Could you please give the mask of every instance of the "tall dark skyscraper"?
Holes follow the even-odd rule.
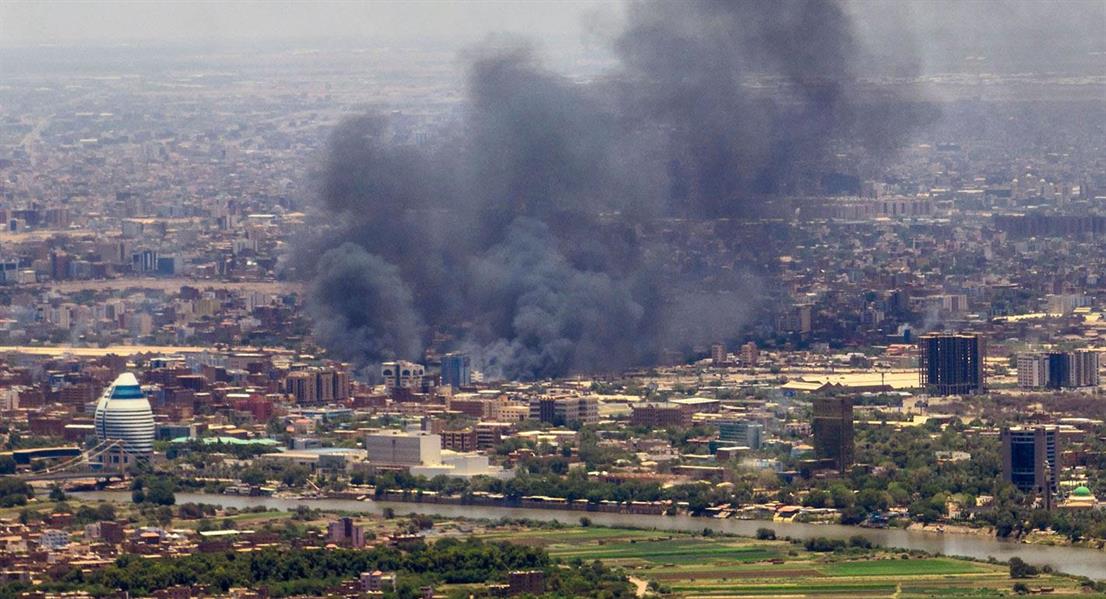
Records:
[[[851,397],[829,397],[813,399],[813,425],[815,457],[820,460],[832,461],[834,469],[843,471],[853,464],[854,454],[853,402]]]
[[[1071,369],[1071,361],[1067,353],[1056,352],[1047,355],[1048,387],[1057,389],[1065,386],[1070,377]]]
[[[1058,428],[1054,426],[1036,426],[1034,427],[1004,427],[1001,432],[1004,480],[1011,483],[1024,492],[1042,495],[1047,501],[1051,501],[1053,494],[1058,490],[1059,472],[1060,437]]]
[[[984,353],[984,342],[982,336],[970,334],[943,334],[931,333],[920,337],[920,347],[919,368],[920,384],[930,395],[964,395],[984,392],[985,384],[983,367]]]
[[[461,353],[448,353],[443,356],[441,362],[441,382],[442,386],[449,385],[455,389],[471,385],[471,378],[470,359],[468,355]]]
[[[1097,351],[1076,351],[1074,352],[1053,352],[1047,354],[1048,375],[1047,386],[1051,388],[1068,388],[1094,386],[1099,385],[1099,377],[1098,373],[1099,363]]]

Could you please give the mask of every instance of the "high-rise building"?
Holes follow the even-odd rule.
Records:
[[[546,422],[558,426],[568,425],[577,422],[584,424],[595,424],[598,420],[598,402],[596,398],[579,396],[548,398],[536,397],[531,399],[529,405],[530,419]]]
[[[425,369],[422,365],[406,361],[384,362],[381,366],[381,373],[385,386],[391,389],[416,389],[421,387],[423,379],[425,375]]]
[[[318,403],[317,388],[314,375],[307,371],[296,371],[288,374],[285,380],[285,392],[294,397],[297,404],[305,404],[309,405]]]
[[[1100,385],[1099,362],[1099,352],[1090,350],[1079,350],[1069,353],[1070,368],[1069,373],[1069,385],[1073,387],[1096,387]]]
[[[1060,388],[1066,386],[1070,376],[1071,363],[1067,354],[1060,352],[1048,353],[1046,357],[1048,368],[1048,376],[1046,380],[1046,386],[1052,388]]]
[[[719,440],[726,443],[730,443],[756,450],[761,448],[764,428],[763,424],[740,420],[722,421],[718,422],[719,432]]]
[[[449,385],[456,389],[470,386],[472,381],[471,374],[470,359],[468,355],[461,353],[447,353],[442,357],[441,366],[441,382],[442,386]]]
[[[1077,308],[1089,305],[1088,299],[1083,294],[1051,294],[1047,296],[1047,309],[1050,314],[1055,315],[1070,315]]]
[[[1049,374],[1049,361],[1045,355],[1041,354],[1021,354],[1017,358],[1018,385],[1022,388],[1039,388],[1044,387],[1048,384]]]
[[[1035,426],[1033,427],[1004,427],[1001,433],[1004,480],[1011,483],[1022,491],[1042,495],[1049,501],[1058,488],[1059,476],[1060,435],[1058,426]]]
[[[934,334],[920,336],[921,352],[919,360],[920,385],[931,395],[964,395],[983,392],[985,385],[983,365],[984,355],[984,342],[981,336],[972,334]]]
[[[782,332],[793,333],[799,333],[805,335],[811,333],[813,326],[813,306],[809,304],[799,304],[793,306],[781,314],[777,322],[777,329]]]
[[[1024,354],[1018,356],[1018,385],[1023,388],[1041,388],[1045,387],[1057,389],[1062,388],[1096,387],[1100,384],[1099,367],[1099,355],[1096,351],[1078,350],[1071,352],[1059,352]]]
[[[711,349],[711,357],[712,365],[717,366],[724,365],[727,361],[727,354],[725,345],[721,342],[712,344]]]
[[[843,471],[853,464],[854,455],[853,402],[851,397],[826,397],[813,399],[813,426],[815,457],[820,460],[831,461],[835,470]]]
[[[101,457],[105,462],[113,465],[128,464],[140,458],[148,458],[152,453],[155,434],[155,424],[150,404],[133,373],[123,373],[117,377],[100,398],[95,411],[94,424],[98,442],[118,440],[123,442],[120,451],[107,452]]]
[[[1099,382],[1098,365],[1098,353],[1093,351],[1081,350],[1072,352],[1055,352],[1047,354],[1048,362],[1048,375],[1047,386],[1053,388],[1068,388],[1098,386]]]
[[[741,360],[743,365],[751,367],[757,365],[759,357],[759,351],[755,342],[749,341],[741,346]]]

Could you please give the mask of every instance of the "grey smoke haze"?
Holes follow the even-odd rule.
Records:
[[[525,42],[498,39],[469,53],[467,112],[460,128],[440,132],[431,150],[393,142],[394,124],[385,116],[371,115],[346,120],[333,132],[319,196],[335,227],[306,251],[308,272],[316,273],[310,302],[320,340],[339,356],[367,363],[394,357],[417,359],[432,334],[449,335],[457,345],[479,348],[477,362],[496,375],[526,379],[652,363],[663,350],[735,336],[759,300],[755,276],[739,272],[721,289],[703,286],[693,273],[678,272],[665,260],[670,249],[645,232],[658,217],[744,218],[757,214],[765,197],[802,188],[838,147],[848,144],[883,150],[900,145],[924,117],[899,98],[864,99],[854,68],[863,56],[848,16],[838,4],[822,2],[697,2],[631,4],[624,29],[611,44],[620,66],[600,80],[582,84],[548,70]],[[310,257],[324,256],[313,268]]]
[[[316,265],[316,275],[310,291],[314,301],[310,304],[316,334],[323,343],[339,347],[341,353],[388,358],[417,355],[423,332],[419,317],[414,309],[411,294],[396,267],[367,252],[358,245],[347,243],[323,253]]]
[[[488,0],[406,2],[398,0],[375,0],[371,2],[276,0],[138,2],[123,0],[71,1],[6,0],[0,3],[0,47],[197,44],[207,53],[216,44],[240,45],[247,49],[263,43],[287,42],[325,45],[343,40],[354,44],[459,49],[492,32],[510,31],[536,37],[557,58],[570,57],[566,65],[586,51],[593,58],[601,50],[585,32],[611,30],[628,6],[621,0],[574,0],[511,2]],[[1101,35],[1106,21],[1106,3],[1102,0],[848,0],[842,4],[856,29],[856,37],[873,49],[864,69],[908,74],[919,67],[924,74],[954,71],[1016,72],[1070,71],[1097,75],[1106,64],[1106,36]],[[0,72],[40,58],[43,48],[35,52],[0,58]],[[72,55],[94,68],[111,55],[84,52]],[[130,53],[123,62],[149,58],[146,53]],[[915,52],[902,53],[903,46],[914,46]]]

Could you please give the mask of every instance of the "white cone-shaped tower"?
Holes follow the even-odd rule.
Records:
[[[95,414],[95,427],[98,441],[113,440],[123,440],[125,452],[129,458],[140,457],[147,457],[152,453],[155,428],[151,407],[135,376],[131,373],[122,373],[104,393],[98,402]]]

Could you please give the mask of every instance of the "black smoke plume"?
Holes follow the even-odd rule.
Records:
[[[861,52],[845,13],[833,2],[740,2],[691,1],[631,4],[626,29],[612,44],[620,66],[600,80],[583,84],[547,70],[526,43],[491,44],[468,55],[467,101],[462,125],[436,133],[428,147],[406,143],[393,119],[375,114],[349,119],[333,132],[322,177],[321,204],[332,226],[302,252],[306,270],[313,278],[309,305],[319,340],[338,356],[365,363],[392,358],[418,359],[428,343],[473,349],[480,366],[495,377],[542,378],[578,371],[601,371],[654,362],[664,350],[733,336],[760,300],[758,279],[740,269],[704,282],[703,273],[675,259],[680,252],[658,232],[665,219],[745,219],[758,215],[766,198],[799,190],[837,148],[853,145],[882,150],[898,146],[917,123],[911,114],[888,110],[898,99],[868,102],[853,69]]]

